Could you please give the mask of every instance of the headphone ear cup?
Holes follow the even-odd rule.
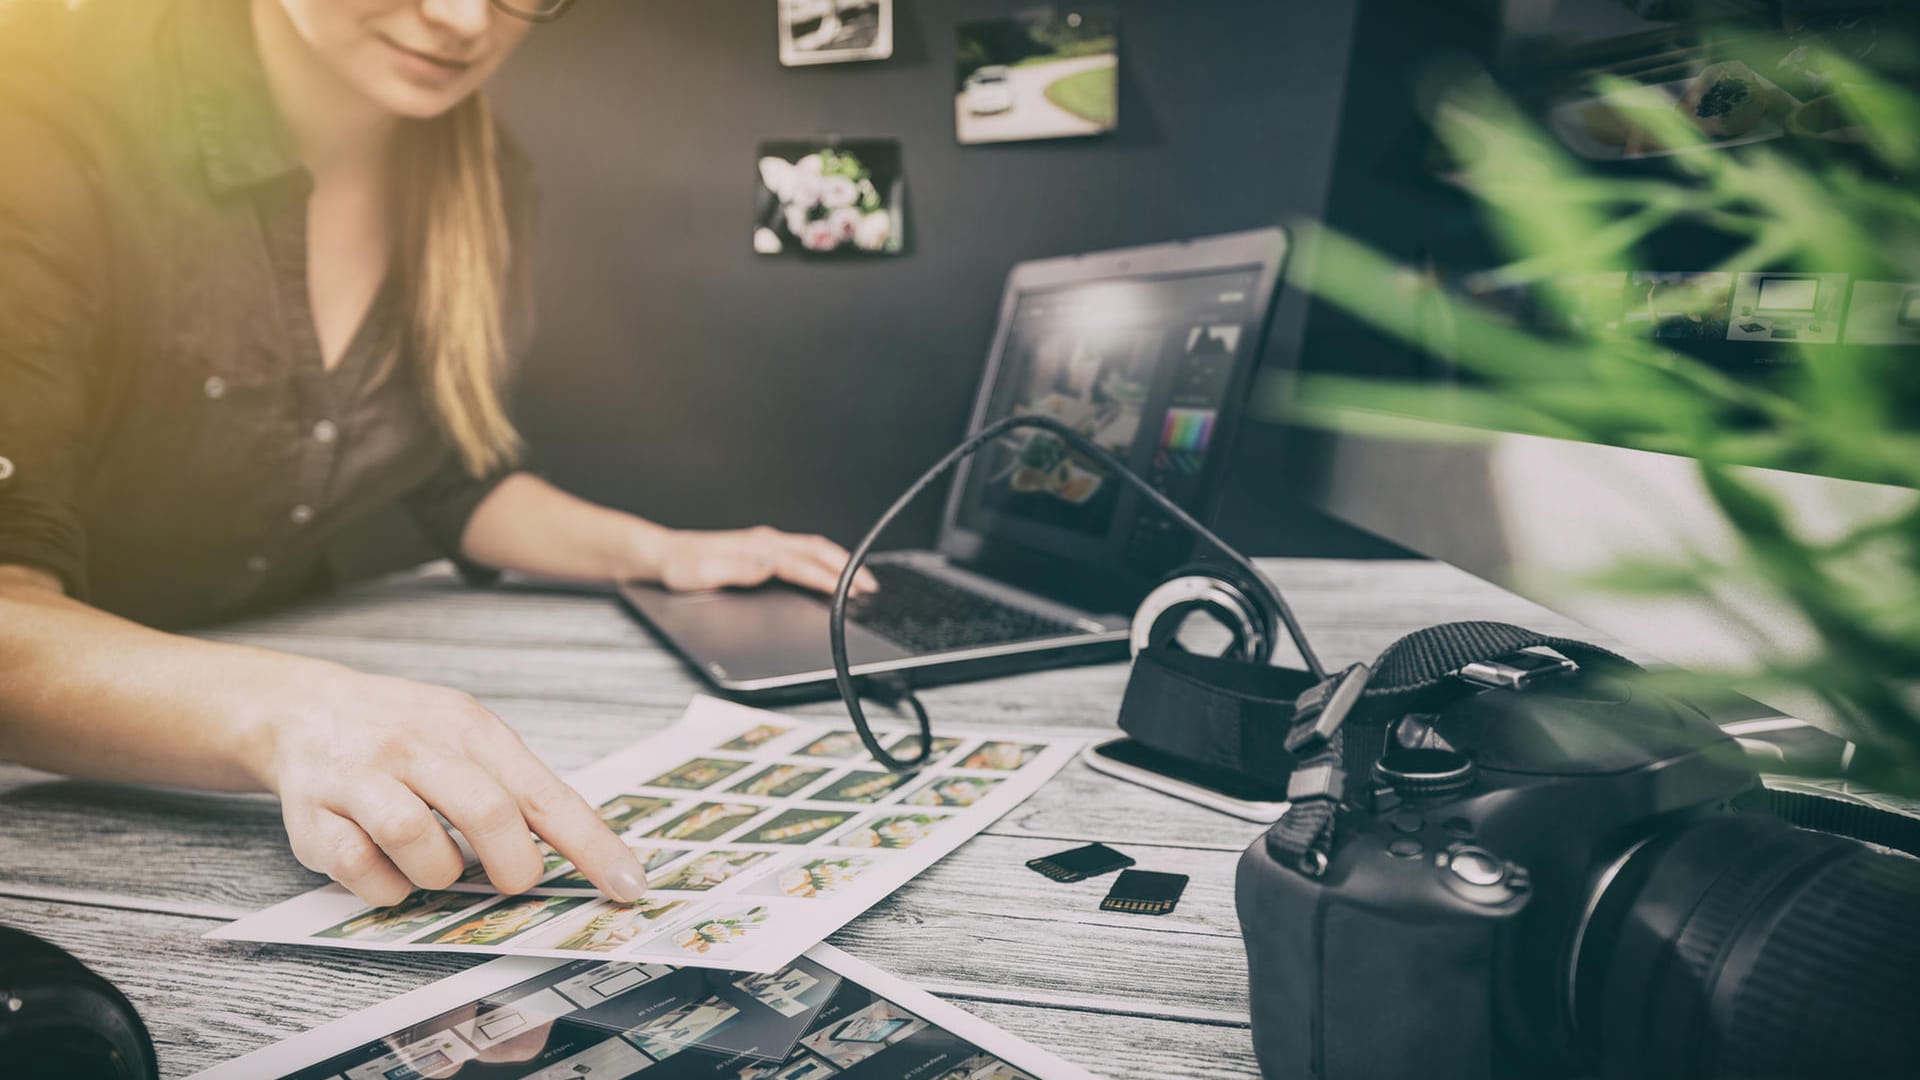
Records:
[[[1265,666],[1272,660],[1279,617],[1264,589],[1233,567],[1193,563],[1174,572],[1146,596],[1134,617],[1131,634],[1132,651],[1136,654],[1148,647],[1180,648],[1177,637],[1188,616],[1204,611],[1229,631],[1233,640],[1222,657]]]

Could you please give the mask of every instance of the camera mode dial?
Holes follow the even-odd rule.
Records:
[[[1402,798],[1429,798],[1453,794],[1470,786],[1474,780],[1475,768],[1473,761],[1461,752],[1449,748],[1396,746],[1390,743],[1374,767],[1376,778],[1388,784]]]

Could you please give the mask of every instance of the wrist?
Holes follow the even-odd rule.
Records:
[[[235,681],[244,703],[233,712],[225,744],[229,761],[258,789],[279,794],[283,763],[292,732],[301,727],[324,723],[343,681],[358,676],[352,669],[334,663],[273,653],[261,653],[254,678]]]
[[[688,534],[684,531],[666,527],[635,517],[629,519],[612,568],[611,579],[617,582],[627,581],[656,583],[660,581],[677,548],[684,544]]]

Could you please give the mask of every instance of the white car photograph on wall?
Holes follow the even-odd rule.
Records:
[[[973,144],[1093,136],[1114,130],[1118,117],[1118,36],[1115,16],[1108,7],[1070,10],[1046,9],[1000,18],[962,22],[957,29],[956,100],[956,135],[961,144]]]

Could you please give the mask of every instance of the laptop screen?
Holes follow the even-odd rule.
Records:
[[[1023,293],[1017,299],[983,420],[987,424],[1016,412],[1045,414],[1065,422],[1123,460],[1185,509],[1195,510],[1203,498],[1211,454],[1238,407],[1233,399],[1266,314],[1259,265],[1185,275],[1111,279]],[[978,455],[967,471],[954,523],[996,542],[1007,542],[1136,577],[1158,576],[1183,561],[1192,543],[1186,534],[1126,486],[1046,432],[1018,431]]]

